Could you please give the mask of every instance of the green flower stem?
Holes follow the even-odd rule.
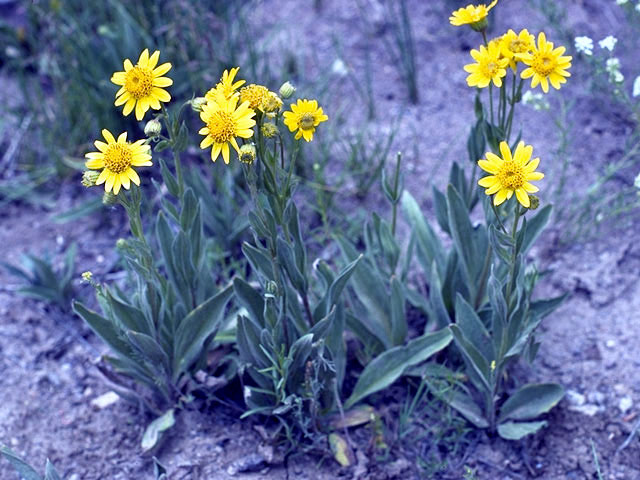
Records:
[[[494,124],[493,101],[493,85],[492,82],[489,86],[489,93],[490,113],[490,120],[492,125]]]
[[[166,129],[169,135],[169,141],[173,154],[174,163],[178,185],[178,197],[181,198],[185,189],[184,186],[184,181],[180,153],[175,147],[176,137],[177,136],[172,127],[168,111],[163,102],[161,105],[163,116]]]
[[[495,216],[501,229],[503,233],[507,234],[507,231],[496,207],[494,204],[492,199],[490,197],[489,201]]]
[[[513,244],[507,289],[505,298],[507,305],[507,311],[509,311],[511,302],[511,296],[515,280],[515,268],[517,257],[516,237],[520,218],[527,210],[522,210],[519,204],[517,202],[514,214],[514,219],[511,236]]]
[[[393,192],[394,201],[392,204],[392,224],[391,228],[392,232],[392,236],[395,236],[397,219],[398,192],[399,184],[400,171],[402,156],[400,152],[398,152],[396,165],[394,177]]]
[[[503,132],[505,131],[506,111],[507,100],[506,95],[507,84],[506,80],[502,82],[502,86],[500,88],[500,94],[498,112],[498,120],[500,128]]]
[[[506,138],[505,140],[509,143],[509,139],[511,135],[512,126],[515,107],[516,102],[515,99],[516,97],[521,91],[524,80],[521,79],[516,90],[516,77],[514,76],[512,87],[512,92],[510,104],[510,108],[505,132]]]

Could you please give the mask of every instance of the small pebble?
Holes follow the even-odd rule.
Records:
[[[612,339],[606,341],[606,347],[611,349],[615,347],[616,345],[616,341]]]
[[[567,400],[571,405],[578,406],[584,405],[586,403],[586,399],[584,395],[574,390],[569,390],[566,392],[566,396]]]
[[[624,396],[626,397],[621,398],[619,402],[618,407],[623,414],[630,410],[632,408],[633,404],[633,400],[628,396]]]
[[[119,400],[119,396],[113,391],[110,391],[98,397],[97,397],[90,402],[93,406],[99,409],[103,409],[115,403]]]

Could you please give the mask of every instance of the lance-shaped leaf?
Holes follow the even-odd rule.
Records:
[[[446,328],[436,332],[424,335],[410,341],[407,345],[395,347],[383,353],[369,363],[360,376],[353,392],[343,406],[347,409],[367,396],[387,387],[397,380],[407,368],[422,362],[435,353],[448,346],[452,339],[451,332]]]
[[[552,383],[544,384],[529,384],[522,387],[516,392],[508,398],[502,406],[498,420],[501,423],[508,419],[517,420],[529,420],[537,418],[540,415],[547,412],[556,405],[564,397],[564,390],[560,385]]]
[[[233,292],[232,285],[228,286],[191,311],[181,322],[175,334],[174,367],[174,377],[187,370],[192,363],[201,355],[205,340],[218,329],[223,317],[225,307]]]
[[[527,221],[527,227],[523,237],[520,253],[525,254],[526,253],[545,228],[552,212],[552,205],[547,205],[539,210],[536,214]]]
[[[169,409],[169,410],[149,424],[144,433],[141,444],[142,450],[146,452],[154,448],[164,432],[175,425],[174,409]]]
[[[538,421],[536,422],[508,422],[498,425],[498,434],[503,438],[507,440],[519,440],[528,435],[535,433],[547,425],[547,421]]]
[[[18,473],[19,473],[23,480],[42,480],[42,478],[32,467],[19,457],[12,451],[6,447],[0,445],[0,452],[11,464]]]
[[[132,350],[126,342],[122,340],[120,331],[116,329],[115,325],[110,321],[101,316],[96,312],[88,309],[81,302],[73,301],[73,308],[74,312],[84,319],[96,334],[101,338],[116,352],[126,358],[131,359]]]
[[[456,344],[459,348],[467,362],[467,364],[477,375],[487,391],[492,391],[490,376],[491,378],[489,363],[475,346],[472,345],[464,335],[458,325],[453,324],[449,327],[453,335]]]
[[[464,417],[478,428],[488,428],[489,424],[478,405],[474,401],[467,393],[460,391],[451,391],[453,392],[448,392],[441,396],[441,399],[447,403]]]
[[[418,256],[426,272],[430,269],[433,261],[435,260],[440,270],[444,267],[444,259],[442,255],[443,249],[442,244],[431,227],[426,221],[422,212],[417,202],[409,193],[405,191],[402,198],[402,207],[408,222],[412,227],[416,237],[418,249]]]

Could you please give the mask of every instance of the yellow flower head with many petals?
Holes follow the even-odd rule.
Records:
[[[230,70],[225,70],[219,82],[216,86],[208,91],[205,95],[206,101],[217,101],[220,99],[227,100],[233,96],[238,94],[237,89],[243,85],[246,81],[242,80],[235,81],[235,77],[239,71],[239,67],[235,67]]]
[[[531,159],[533,149],[531,145],[525,146],[524,141],[519,142],[513,155],[507,143],[503,141],[500,144],[501,157],[490,152],[486,152],[486,158],[478,161],[480,168],[491,174],[478,180],[478,184],[485,188],[486,195],[495,195],[493,202],[496,206],[511,198],[515,192],[518,202],[527,209],[530,205],[529,193],[535,193],[540,189],[528,182],[539,180],[545,177],[543,173],[535,171],[538,166],[540,158]]]
[[[534,35],[530,34],[527,29],[522,29],[518,35],[511,28],[509,31],[502,36],[500,40],[500,46],[502,55],[510,61],[509,66],[515,71],[517,68],[517,64],[520,60],[519,55],[529,53],[535,48],[535,39]]]
[[[566,83],[566,78],[572,75],[567,71],[571,66],[572,57],[563,55],[566,51],[565,47],[559,47],[555,48],[553,43],[547,41],[544,33],[540,32],[538,36],[538,43],[534,47],[530,53],[521,54],[517,56],[527,67],[520,76],[524,79],[531,78],[531,87],[535,88],[539,83],[546,94],[549,90],[549,82],[556,89],[560,89],[561,84]]]
[[[205,136],[200,145],[203,150],[212,146],[211,159],[215,162],[221,153],[225,164],[229,164],[229,143],[240,154],[240,149],[237,142],[236,137],[249,138],[253,135],[253,128],[256,123],[254,119],[255,112],[249,108],[249,102],[244,102],[238,105],[239,96],[233,96],[227,100],[221,100],[214,102],[209,102],[202,106],[200,116],[206,126],[200,129],[199,133]]]
[[[489,12],[496,4],[498,0],[493,0],[489,6],[484,4],[476,5],[470,4],[453,12],[452,13],[449,19],[450,23],[455,26],[469,25],[473,26],[478,25],[485,20]]]
[[[141,121],[149,108],[157,110],[161,109],[160,102],[167,102],[171,100],[169,93],[161,87],[171,86],[173,82],[169,77],[162,77],[172,68],[169,62],[156,67],[159,59],[160,52],[156,51],[150,56],[147,48],[141,54],[135,67],[129,59],[124,60],[124,71],[115,72],[111,78],[111,82],[121,87],[116,94],[115,106],[124,105],[123,114],[127,116],[135,109],[136,120]]]
[[[501,53],[499,41],[491,41],[487,47],[481,45],[479,50],[472,49],[470,53],[472,57],[478,63],[465,65],[464,70],[468,72],[467,83],[471,87],[476,86],[480,88],[485,88],[492,82],[497,87],[502,87],[502,77],[506,77],[506,69],[509,63],[509,59],[503,57]]]
[[[256,110],[262,110],[263,102],[268,98],[270,91],[264,86],[255,84],[251,84],[240,89],[240,98],[241,102],[248,102],[251,109]]]
[[[106,192],[113,191],[114,196],[119,193],[121,186],[126,189],[130,189],[130,182],[140,185],[140,179],[133,167],[151,166],[150,146],[143,139],[132,143],[127,142],[127,132],[121,133],[116,140],[108,130],[103,129],[102,134],[107,143],[98,140],[94,142],[98,151],[86,154],[86,167],[93,170],[103,169],[94,184],[99,185],[104,183]]]
[[[284,112],[284,122],[291,132],[297,131],[295,138],[297,140],[303,137],[305,141],[309,142],[312,140],[315,129],[320,123],[328,120],[328,116],[323,113],[323,109],[318,106],[318,102],[315,100],[299,99],[296,104],[291,104],[291,111]]]

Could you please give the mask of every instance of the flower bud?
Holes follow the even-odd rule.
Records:
[[[162,130],[162,124],[155,118],[149,121],[148,121],[144,128],[144,132],[146,136],[150,138],[158,136]]]
[[[265,288],[267,296],[268,295],[274,295],[274,296],[278,294],[278,286],[276,282],[274,281],[268,281],[266,284]]]
[[[192,110],[196,112],[201,112],[202,110],[203,105],[207,104],[207,99],[204,97],[197,97],[190,101],[190,102]]]
[[[101,172],[92,170],[88,170],[84,172],[83,173],[83,174],[81,182],[83,186],[88,187],[95,186],[98,178],[99,178]]]
[[[126,239],[122,238],[118,238],[116,242],[116,248],[120,250],[124,250],[128,245]]]
[[[528,195],[530,203],[529,210],[535,210],[539,207],[540,203],[540,202],[539,198],[535,195]]]
[[[255,161],[256,155],[256,147],[252,144],[245,144],[240,148],[239,159],[241,162],[250,165]]]
[[[261,132],[264,137],[267,138],[272,138],[278,135],[279,131],[276,125],[272,123],[265,123],[261,128]]]
[[[282,99],[287,99],[291,97],[296,91],[296,87],[288,81],[287,81],[280,87],[279,91],[280,97],[284,98]]]
[[[114,205],[118,202],[117,198],[116,194],[115,196],[112,192],[105,192],[103,196],[102,201],[103,205],[110,206]]]

